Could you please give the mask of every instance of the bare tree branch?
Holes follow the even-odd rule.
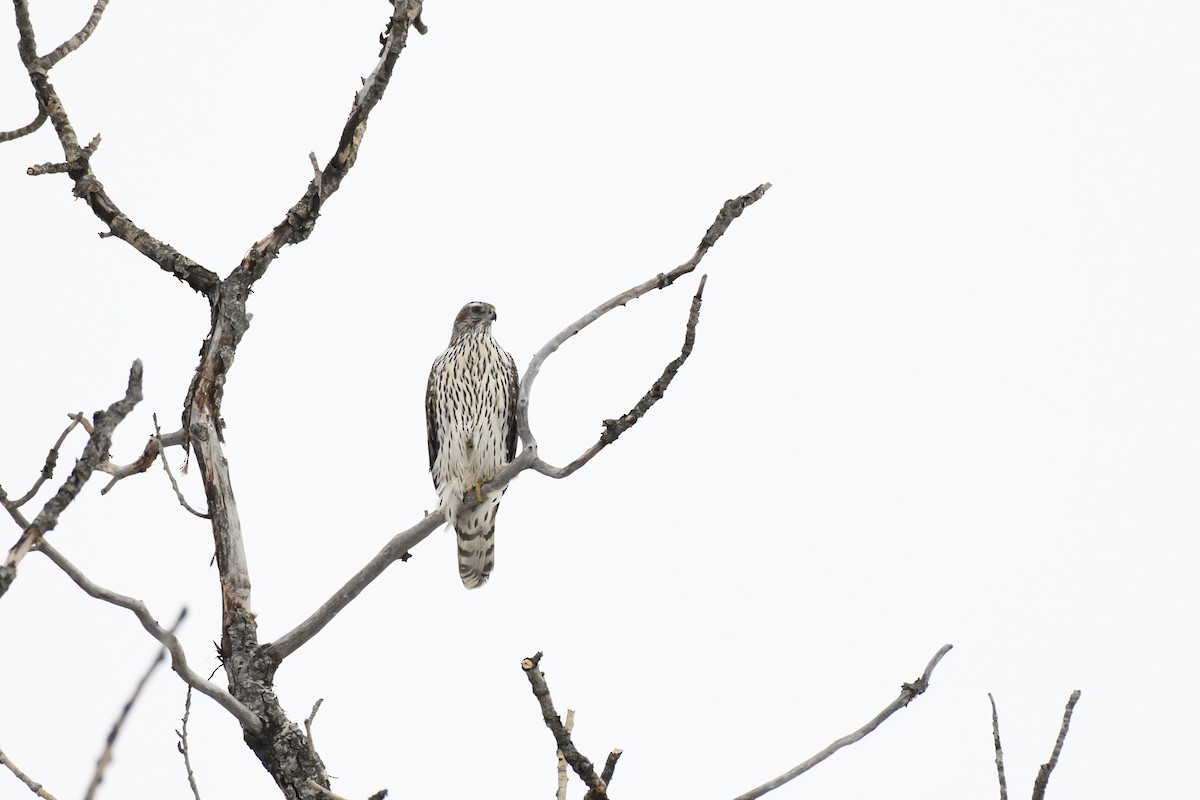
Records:
[[[145,472],[153,465],[165,447],[182,445],[184,438],[184,433],[181,429],[160,438],[157,434],[150,437],[143,451],[135,461],[125,465],[117,465],[106,459],[96,466],[96,470],[111,475],[112,479],[102,488],[101,495],[106,494],[122,479]]]
[[[841,748],[859,741],[874,730],[891,715],[908,704],[927,689],[934,669],[943,657],[952,649],[952,645],[946,644],[932,658],[919,678],[912,683],[903,684],[901,694],[869,722],[856,731],[835,741],[817,754],[776,778],[750,791],[738,796],[735,800],[753,800],[783,785],[826,759]]]
[[[623,433],[639,421],[657,401],[663,397],[667,388],[694,348],[695,334],[707,275],[703,275],[692,302],[680,356],[668,363],[664,371],[634,408],[616,420],[608,419],[603,421],[605,429],[596,443],[565,467],[555,468],[538,458],[531,467],[542,474],[558,479],[567,477],[589,461],[602,449],[615,441]]]
[[[43,539],[37,549],[59,567],[86,593],[96,599],[130,610],[148,632],[164,645],[171,656],[172,669],[190,686],[214,700],[233,715],[248,733],[259,733],[262,729],[262,721],[228,692],[195,673],[188,665],[186,655],[181,644],[172,632],[162,627],[153,617],[142,601],[122,595],[97,585],[89,579],[73,564]]]
[[[105,747],[97,762],[93,777],[85,796],[85,800],[93,800],[98,789],[103,780],[106,768],[111,763],[116,741],[122,727],[138,698],[152,675],[165,658],[167,649],[160,647],[153,661],[136,685],[132,694],[126,702],[108,734]],[[172,635],[186,617],[186,607],[180,611],[176,621],[169,630]]]
[[[321,762],[317,755],[312,730],[312,726],[316,715],[323,702],[323,698],[318,698],[314,704],[310,714],[304,721],[305,731],[310,755],[316,764]],[[318,779],[318,785],[322,788],[329,784],[329,778],[322,766]]]
[[[19,128],[8,131],[0,131],[0,143],[17,139],[33,133],[40,129],[49,117],[44,111],[40,110],[33,121],[26,125]]]
[[[573,744],[569,732],[555,710],[548,686],[540,669],[539,664],[543,654],[539,651],[534,656],[524,659],[521,664],[541,708],[544,722],[554,737],[558,750],[576,773],[589,788],[584,800],[598,800],[607,796],[607,784],[596,772],[591,761],[581,754]]]
[[[531,468],[552,477],[561,478],[577,470],[609,443],[603,438],[565,468],[555,468],[538,458],[536,440],[528,428],[529,396],[542,363],[568,339],[609,311],[654,289],[669,286],[682,275],[692,271],[710,248],[744,209],[763,196],[771,184],[762,184],[750,193],[727,201],[706,233],[691,259],[668,273],[661,274],[618,295],[594,309],[556,335],[534,356],[522,380],[517,413],[518,431],[525,446],[515,459],[498,472],[481,490],[481,497],[504,488],[521,472]],[[411,550],[445,522],[443,512],[435,511],[404,531],[397,534],[363,567],[303,622],[265,647],[267,656],[278,663],[309,641],[395,561],[407,559]],[[661,395],[692,349],[704,284],[703,278],[692,303],[685,335],[684,347],[679,357],[670,363],[640,403],[617,423],[622,431],[633,425]],[[473,491],[463,498],[463,509],[473,508],[480,501]]]
[[[394,562],[407,560],[410,549],[444,524],[445,519],[443,511],[435,511],[405,531],[395,535],[362,569],[352,577],[310,616],[290,631],[264,647],[265,656],[279,664],[288,656],[311,639]]]
[[[565,342],[605,314],[655,289],[663,289],[671,285],[680,277],[694,270],[708,251],[725,232],[729,226],[744,210],[762,197],[772,184],[764,183],[745,195],[726,201],[691,258],[668,273],[663,273],[610,299],[574,322],[555,336],[534,355],[523,376],[518,404],[518,432],[526,447],[536,450],[537,444],[531,430],[528,415],[532,387],[544,362]],[[546,465],[539,471],[552,476],[557,469]],[[694,335],[694,326],[689,323]]]
[[[1034,800],[1044,800],[1046,790],[1050,775],[1057,764],[1068,730],[1073,710],[1081,695],[1080,690],[1074,690],[1066,705],[1059,733],[1049,761],[1040,767],[1035,782],[1032,796]]]
[[[617,763],[623,752],[622,748],[614,748],[607,757],[605,766],[601,774],[601,778],[607,786],[611,784]]]
[[[48,70],[69,54],[79,48],[93,33],[108,3],[108,0],[97,0],[92,12],[80,31],[63,43],[53,51],[43,56],[41,60],[43,68]]]
[[[568,782],[567,761],[561,750],[556,750],[557,768],[557,781],[556,800],[566,800]],[[574,710],[568,708],[564,724],[564,728],[569,735],[573,729],[574,721]]]
[[[40,108],[54,127],[65,156],[64,168],[74,182],[74,194],[85,201],[99,219],[108,225],[111,234],[127,242],[138,251],[212,301],[219,279],[217,275],[135,225],[119,208],[106,193],[102,184],[91,169],[89,149],[81,146],[76,133],[59,97],[48,76],[51,67],[88,38],[98,22],[108,0],[98,0],[91,16],[80,32],[44,58],[38,57],[34,30],[30,20],[27,0],[14,0],[15,16],[19,35],[18,52],[29,76]],[[29,174],[55,171],[47,165],[29,169]]]
[[[65,428],[49,451],[39,477],[25,495],[11,503],[12,508],[19,508],[35,496],[45,482],[51,478],[56,467],[60,449],[66,438],[75,427],[82,424],[89,428],[88,433],[92,433],[91,427],[82,413],[78,412],[74,415],[70,415],[72,422]],[[22,527],[27,527],[29,523],[25,523]],[[5,503],[6,509],[9,504]]]
[[[382,38],[383,49],[378,63],[354,98],[336,150],[323,170],[314,168],[315,173],[305,193],[286,214],[285,219],[263,238],[253,244],[228,281],[240,272],[246,273],[245,283],[249,287],[263,275],[282,247],[304,241],[311,234],[323,203],[336,192],[345,176],[355,164],[369,116],[382,97],[390,81],[397,59],[406,45],[409,27],[420,18],[423,0],[395,0],[393,14]],[[425,33],[424,26],[417,23],[418,32]],[[315,162],[315,154],[309,157]]]
[[[76,497],[98,464],[107,457],[114,430],[142,398],[142,363],[138,360],[132,364],[124,397],[110,405],[107,411],[96,412],[94,428],[81,456],[71,473],[55,495],[49,500],[31,524],[27,525],[16,543],[9,551],[6,561],[0,569],[0,597],[4,594],[15,578],[18,565],[27,552],[57,525],[59,516]]]
[[[0,764],[6,767],[36,795],[44,800],[56,800],[56,798],[51,794],[39,783],[35,781],[19,769],[4,752],[0,748]]]
[[[177,749],[183,758],[187,775],[189,786],[192,792],[194,800],[201,800],[190,760],[187,725],[189,720],[192,694],[193,689],[189,684],[187,688],[184,713],[182,719],[181,729],[176,732],[178,738]]]
[[[998,714],[995,702],[990,691],[988,696],[992,709],[992,721],[995,755],[995,760],[998,776],[1000,791],[1000,800],[1007,800],[1007,791],[1002,748],[999,729]]]
[[[166,454],[165,448],[171,444],[175,444],[174,438],[178,436],[181,445],[184,433],[182,429],[162,438],[156,414],[153,418],[157,438],[160,440],[160,455],[164,471],[168,478],[174,492],[182,507],[195,516],[206,519],[211,518],[207,512],[201,512],[193,508],[186,500],[169,466]]]
[[[421,0],[391,0],[392,13],[383,37],[380,59],[355,96],[335,151],[323,168],[316,161],[307,189],[275,227],[257,241],[225,280],[133,224],[106,193],[90,164],[99,136],[83,147],[47,73],[57,62],[81,46],[94,31],[108,3],[100,0],[80,32],[44,57],[38,56],[27,0],[13,0],[19,36],[18,48],[40,108],[54,128],[63,150],[63,161],[30,168],[30,174],[65,172],[74,183],[74,191],[109,228],[106,234],[120,238],[205,297],[210,305],[212,325],[186,396],[180,436],[186,451],[194,452],[205,490],[222,595],[222,636],[220,649],[230,688],[228,693],[190,671],[178,640],[155,622],[141,602],[96,586],[40,537],[49,527],[25,526],[37,530],[20,554],[37,545],[88,594],[131,610],[146,629],[170,650],[173,669],[192,687],[216,700],[242,723],[247,742],[286,795],[307,799],[332,795],[324,769],[308,735],[286,716],[272,689],[275,670],[286,656],[309,640],[391,563],[408,558],[409,550],[444,522],[442,513],[431,514],[394,538],[332,598],[306,620],[272,645],[259,645],[255,616],[250,611],[251,587],[239,514],[223,443],[222,396],[239,344],[249,327],[245,300],[284,246],[304,241],[311,234],[323,206],[355,164],[370,114],[386,90],[411,26],[424,34]],[[695,268],[736,217],[770,187],[766,183],[749,194],[727,202],[689,261],[604,305],[576,324],[535,357],[521,390],[523,452],[486,489],[501,489],[519,472],[530,467],[559,478],[574,471],[641,418],[666,388],[692,349],[704,281],[693,302],[682,352],[634,409],[609,425],[596,450],[564,471],[541,462],[527,420],[528,392],[541,365],[565,340],[608,311],[651,290],[664,288]],[[110,465],[113,482],[148,469],[166,442],[157,436],[133,464],[122,466]],[[590,765],[590,797],[603,796],[604,785]],[[610,776],[620,751],[609,757]],[[103,462],[104,450],[88,470]],[[9,509],[16,519],[23,520],[19,510]]]

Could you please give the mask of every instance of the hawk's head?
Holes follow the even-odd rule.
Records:
[[[452,332],[451,343],[455,342],[468,333],[474,330],[481,329],[485,331],[489,330],[491,322],[497,319],[495,307],[489,303],[478,301],[473,301],[465,305],[456,316]]]

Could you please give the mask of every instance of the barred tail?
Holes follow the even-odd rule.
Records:
[[[455,521],[459,570],[461,580],[467,589],[478,588],[486,582],[494,566],[494,536],[495,518],[499,503],[499,498],[487,500],[482,504],[472,509],[460,513]]]

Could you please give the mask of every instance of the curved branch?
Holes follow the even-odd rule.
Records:
[[[56,90],[47,78],[49,69],[88,38],[98,22],[108,0],[98,0],[91,16],[81,31],[43,59],[37,56],[35,33],[30,19],[27,0],[13,0],[19,37],[18,50],[32,84],[40,108],[54,127],[65,156],[64,169],[74,181],[74,192],[77,197],[84,199],[95,215],[109,227],[110,234],[123,240],[171,274],[211,299],[219,282],[218,276],[137,226],[124,214],[106,193],[103,186],[92,170],[88,148],[82,146]],[[39,170],[31,167],[30,174],[38,174]]]
[[[747,194],[726,201],[690,259],[667,273],[662,273],[610,299],[572,323],[555,336],[534,355],[522,378],[518,406],[518,433],[526,446],[536,449],[537,443],[531,431],[528,417],[529,403],[533,385],[544,362],[565,342],[605,314],[655,289],[663,289],[671,285],[680,277],[694,270],[708,251],[725,232],[734,219],[740,216],[745,209],[761,198],[770,187],[771,183],[763,183]]]
[[[183,445],[184,438],[184,431],[180,429],[162,436],[156,434],[150,437],[142,452],[137,459],[127,465],[116,465],[107,459],[96,466],[96,470],[111,475],[112,479],[102,488],[101,494],[107,494],[115,485],[119,481],[130,476],[143,473],[151,467],[167,447]]]
[[[81,424],[88,428],[89,436],[93,431],[81,412],[68,416],[72,421],[60,435],[48,453],[39,476],[29,490],[20,499],[9,501],[0,489],[0,502],[12,513],[34,497],[47,480],[53,477],[53,473],[56,466],[60,449],[66,438],[75,427]],[[29,522],[17,519],[18,523],[24,528],[28,526]]]
[[[69,54],[75,51],[91,36],[99,22],[109,0],[97,0],[92,12],[80,31],[63,43],[53,51],[47,54],[40,59],[43,69],[48,70]]]
[[[820,763],[841,748],[859,741],[874,730],[884,721],[898,710],[906,706],[916,697],[923,693],[928,687],[932,672],[943,657],[952,649],[952,645],[946,644],[936,653],[927,665],[922,675],[911,684],[905,683],[899,696],[868,723],[856,731],[835,741],[814,756],[774,779],[750,791],[738,796],[735,800],[753,800],[781,786]]]
[[[554,467],[538,458],[536,440],[530,431],[528,420],[529,394],[542,364],[564,342],[607,312],[654,289],[665,288],[695,268],[706,253],[744,209],[762,197],[769,187],[767,183],[740,197],[727,201],[706,233],[691,259],[668,273],[661,274],[610,299],[553,337],[533,358],[522,381],[517,410],[518,432],[525,444],[521,453],[494,476],[478,493],[470,492],[463,498],[463,510],[479,505],[479,497],[504,488],[523,471],[532,469],[555,478],[565,477],[578,469],[640,418],[657,401],[689,354],[693,345],[704,284],[703,278],[693,299],[681,356],[670,363],[642,401],[613,425],[616,434],[607,434],[565,468]],[[407,559],[410,550],[444,523],[444,514],[439,511],[428,515],[407,530],[397,534],[362,568],[303,622],[265,647],[266,654],[277,664],[311,639],[395,561]]]
[[[39,110],[38,114],[32,122],[19,128],[9,131],[0,131],[0,142],[11,141],[33,133],[39,129],[47,121],[48,116],[43,110]]]
[[[86,577],[78,568],[44,540],[36,548],[59,567],[86,593],[95,598],[129,610],[137,617],[142,626],[164,646],[171,655],[172,668],[189,686],[211,698],[233,715],[246,731],[255,734],[260,733],[263,727],[261,720],[228,692],[197,674],[188,665],[185,652],[175,635],[157,622],[142,601],[113,592],[96,584]]]
[[[695,334],[707,276],[703,275],[692,302],[680,356],[669,363],[664,371],[634,408],[616,420],[608,419],[603,421],[605,428],[599,440],[573,461],[564,467],[555,468],[538,457],[530,467],[548,477],[559,479],[567,477],[589,461],[605,447],[614,442],[623,432],[635,425],[662,396],[694,348]]]

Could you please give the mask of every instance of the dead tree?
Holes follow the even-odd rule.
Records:
[[[383,48],[377,64],[355,96],[332,157],[323,166],[312,156],[313,175],[302,195],[267,234],[255,242],[224,278],[135,224],[107,192],[90,164],[100,136],[83,145],[49,74],[54,66],[87,42],[101,20],[108,0],[99,0],[78,34],[40,56],[26,0],[14,0],[20,57],[30,79],[37,110],[31,123],[0,134],[0,142],[31,134],[49,123],[62,147],[62,160],[29,167],[28,175],[63,174],[107,230],[203,298],[210,311],[210,324],[191,383],[185,392],[180,427],[166,434],[156,430],[138,459],[127,465],[112,464],[108,455],[116,428],[141,399],[143,364],[133,363],[123,396],[90,420],[77,413],[50,451],[37,482],[23,496],[11,497],[0,488],[0,503],[21,530],[0,569],[0,596],[17,579],[24,556],[36,551],[53,561],[89,596],[128,609],[164,649],[176,674],[192,689],[214,701],[238,721],[247,744],[287,798],[336,798],[311,734],[312,714],[302,726],[287,717],[273,687],[276,672],[287,658],[312,639],[373,581],[445,522],[443,512],[435,511],[389,539],[379,552],[324,603],[273,642],[259,642],[256,618],[250,611],[251,590],[242,528],[224,446],[222,403],[239,345],[251,325],[245,303],[283,247],[307,240],[323,207],[355,164],[371,112],[381,100],[412,29],[425,34],[421,0],[394,0],[380,40]],[[173,446],[194,457],[207,500],[203,510],[192,509],[176,487],[181,505],[210,521],[222,601],[219,653],[225,675],[224,686],[195,673],[173,629],[161,626],[143,602],[94,583],[47,540],[65,510],[97,470],[111,475],[109,484],[145,472]],[[609,311],[651,291],[665,289],[692,272],[738,216],[769,189],[765,183],[724,204],[689,259],[597,305],[554,336],[535,355],[522,376],[518,404],[519,455],[483,489],[499,490],[527,469],[558,480],[573,474],[640,420],[661,397],[693,349],[705,283],[701,276],[693,298],[680,353],[629,412],[605,421],[601,438],[566,466],[554,466],[541,459],[529,419],[530,395],[542,365],[563,343]],[[605,797],[621,751],[615,749],[600,772],[577,750],[553,706],[537,654],[522,663],[562,758],[588,786],[589,798]],[[940,648],[916,682],[904,684],[900,696],[867,724],[776,779],[741,796],[758,797],[802,773],[842,747],[860,739],[926,689],[935,666],[951,647]],[[70,475],[30,521],[23,509],[53,477],[61,447],[77,426],[85,429],[89,437]],[[51,795],[0,752],[0,760],[42,797]],[[180,735],[180,752],[187,758],[186,713]],[[463,499],[467,508],[479,501],[476,492]],[[93,785],[98,785],[106,758],[102,757]],[[119,730],[119,720],[110,736],[108,754]]]

